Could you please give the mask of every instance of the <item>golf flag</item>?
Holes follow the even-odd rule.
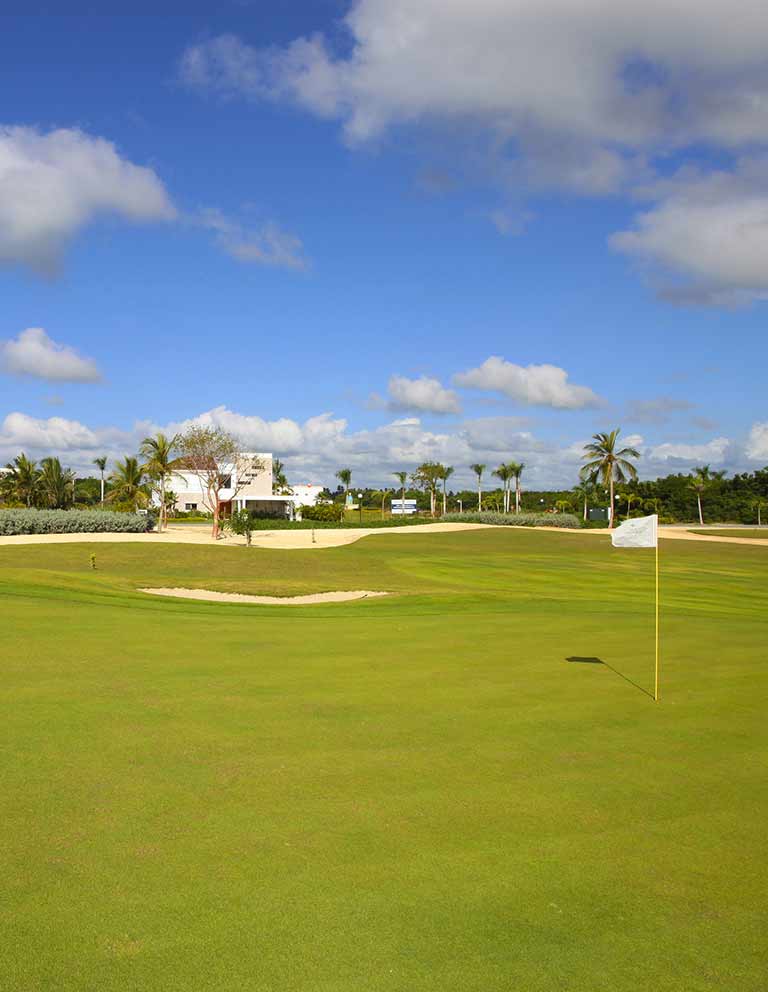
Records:
[[[658,541],[658,516],[655,514],[639,518],[628,519],[612,532],[612,543],[614,547],[625,548],[656,548]]]
[[[658,515],[654,514],[646,517],[628,519],[611,533],[612,545],[618,548],[655,548],[655,665],[654,700],[659,701],[659,666],[660,660],[659,633],[659,562],[658,539]]]

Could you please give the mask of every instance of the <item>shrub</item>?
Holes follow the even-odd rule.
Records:
[[[303,520],[327,522],[342,522],[344,515],[344,510],[342,506],[334,504],[324,503],[319,503],[314,506],[304,506],[300,507],[300,512]]]
[[[0,511],[0,536],[36,534],[83,533],[143,533],[152,529],[155,520],[149,515],[97,510],[61,510],[9,509]]]
[[[445,522],[476,523],[506,526],[533,527],[541,526],[565,528],[579,528],[581,524],[578,518],[573,514],[565,513],[552,514],[544,513],[532,513],[506,514],[491,512],[468,512],[466,513],[448,513],[440,519]]]
[[[247,545],[250,546],[252,542],[252,532],[254,528],[254,520],[250,513],[247,509],[242,509],[233,512],[230,517],[223,521],[223,527],[229,530],[236,535],[245,536]]]

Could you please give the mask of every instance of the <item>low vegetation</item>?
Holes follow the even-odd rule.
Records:
[[[28,535],[35,534],[92,533],[142,533],[151,530],[155,522],[151,515],[91,510],[0,509],[0,536]]]
[[[487,511],[473,511],[464,513],[448,513],[441,519],[447,522],[475,523],[499,526],[526,527],[539,527],[578,528],[582,525],[575,515],[566,512],[556,513],[529,513],[509,514]]]

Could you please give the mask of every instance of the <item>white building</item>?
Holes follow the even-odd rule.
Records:
[[[282,517],[294,517],[298,507],[315,505],[323,487],[309,484],[289,487],[286,491],[278,494],[273,493],[273,457],[271,453],[251,453],[243,453],[237,464],[222,466],[220,470],[226,484],[220,493],[222,515],[227,516],[234,511],[246,509],[258,514]],[[204,489],[204,482],[196,472],[176,470],[168,482],[168,489],[176,495],[175,508],[180,511],[198,511],[211,514],[214,508],[208,505],[208,496]]]

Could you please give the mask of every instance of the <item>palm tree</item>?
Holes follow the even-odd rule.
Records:
[[[273,491],[274,494],[284,494],[287,489],[289,489],[284,463],[279,459],[275,458],[272,463]]]
[[[509,483],[512,477],[512,473],[509,466],[505,464],[501,464],[492,474],[500,479],[502,483],[503,495],[503,513],[509,513]]]
[[[515,485],[515,511],[518,515],[520,511],[521,493],[520,477],[525,467],[525,464],[521,462],[509,462],[507,467],[514,479]]]
[[[159,483],[160,506],[158,531],[162,532],[167,523],[166,484],[167,479],[173,475],[172,453],[178,443],[178,434],[169,439],[164,433],[160,432],[154,437],[147,437],[141,442],[140,452],[147,460],[142,470]]]
[[[600,477],[604,485],[609,487],[610,500],[609,517],[609,529],[614,527],[614,488],[616,482],[625,483],[628,477],[637,480],[637,469],[628,459],[640,457],[640,453],[633,447],[626,447],[616,451],[616,444],[620,429],[616,429],[608,433],[600,432],[593,435],[593,441],[585,445],[583,458],[587,461],[580,471],[582,480],[591,476]]]
[[[404,513],[404,506],[406,487],[408,477],[408,473],[405,471],[400,471],[392,473],[399,481],[401,488],[401,499],[402,509]]]
[[[145,506],[148,501],[147,494],[143,488],[144,470],[140,465],[137,457],[129,456],[122,461],[117,461],[110,477],[112,487],[107,499],[114,502],[121,502],[133,504],[134,508],[138,506]]]
[[[571,505],[569,501],[564,499],[560,499],[555,502],[555,507],[558,512],[563,513],[571,509]]]
[[[445,516],[447,509],[447,481],[454,473],[454,468],[449,466],[441,466],[442,471],[441,472],[440,478],[442,482],[442,490],[443,516]]]
[[[757,523],[758,527],[762,527],[761,517],[761,513],[764,508],[768,507],[768,502],[761,497],[758,497],[753,503],[754,508],[757,510]]]
[[[69,501],[68,487],[72,486],[74,479],[74,474],[68,469],[63,469],[58,457],[47,457],[41,461],[41,470],[39,478],[39,487],[48,506],[55,509],[64,508]],[[72,497],[75,490],[72,489]]]
[[[348,495],[351,483],[351,478],[352,476],[351,469],[347,468],[343,468],[336,472],[335,475],[340,481],[344,487],[345,491],[344,506],[345,510],[348,500]]]
[[[36,463],[26,456],[23,452],[6,465],[10,476],[10,485],[15,499],[30,506],[36,495],[40,476]]]
[[[105,487],[105,479],[104,474],[108,460],[107,456],[101,456],[93,459],[93,464],[100,470],[100,481],[101,489],[100,501],[103,506],[105,493],[104,491]]]
[[[572,488],[574,492],[583,502],[583,520],[586,522],[588,518],[588,505],[589,499],[593,496],[595,487],[595,477],[590,477],[582,481]]]
[[[689,489],[696,493],[699,519],[700,525],[704,525],[702,506],[702,496],[712,484],[721,480],[726,475],[724,471],[711,472],[709,465],[695,467],[689,485]]]
[[[476,463],[470,466],[471,470],[476,474],[478,486],[478,512],[482,511],[482,488],[481,490],[482,477],[486,467],[486,464]]]

